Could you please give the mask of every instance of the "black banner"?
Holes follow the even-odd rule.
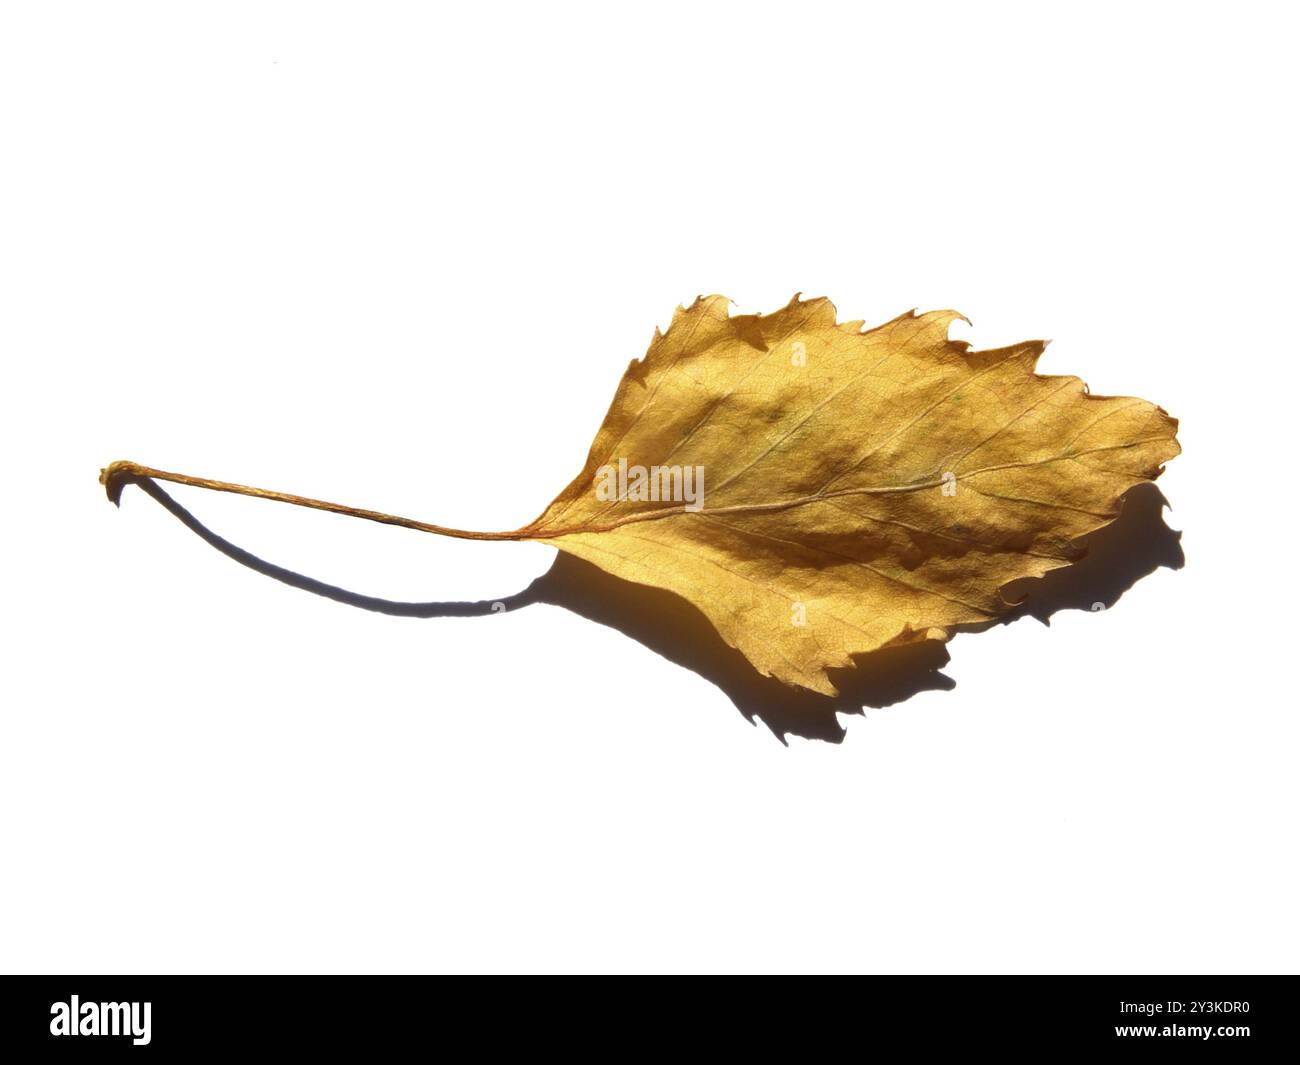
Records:
[[[575,1043],[617,1051],[628,1045],[680,1053],[685,1039],[724,1038],[730,1049],[749,1040],[769,1048],[801,1038],[860,1042],[863,1050],[899,1044],[926,1051],[975,1049],[1090,1050],[1146,1055],[1169,1051],[1226,1058],[1292,1052],[1296,1034],[1295,977],[873,977],[833,991],[821,983],[782,987],[780,1004],[768,1004],[771,990],[753,988],[751,1003],[735,1003],[736,989],[653,990],[616,984],[611,978],[594,994],[589,983],[561,1004],[555,990],[506,990],[486,983],[422,977],[7,976],[0,1007],[0,1053],[172,1055],[178,1052],[286,1049],[372,1056],[426,1044],[434,1048],[451,1038],[530,1043],[530,1053],[553,1053]]]

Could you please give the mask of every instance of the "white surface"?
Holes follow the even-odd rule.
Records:
[[[1293,16],[1279,5],[1090,7],[645,5],[638,15],[605,6],[6,4],[0,27],[4,519],[3,708],[0,720],[0,967],[17,971],[764,970],[1237,972],[1298,968],[1293,578],[1296,245]],[[956,687],[849,720],[845,743],[778,742],[711,685],[617,632],[548,606],[479,619],[407,620],[370,614],[283,587],[216,554],[134,488],[115,511],[94,483],[99,467],[119,457],[482,529],[526,522],[576,473],[621,372],[680,301],[721,290],[745,312],[774,310],[796,290],[831,296],[844,317],[883,321],[911,307],[961,309],[978,347],[1051,336],[1043,368],[1159,402],[1181,419],[1184,451],[1163,480],[1189,564],[1142,581],[1114,610],[958,638],[951,646]],[[549,566],[549,548],[453,542],[256,501],[176,490],[214,530],[270,560],[357,591],[404,600],[489,598],[517,591]]]

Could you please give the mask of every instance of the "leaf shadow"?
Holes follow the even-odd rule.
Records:
[[[551,604],[622,632],[668,660],[699,674],[720,688],[751,723],[763,722],[783,744],[791,735],[837,743],[846,735],[838,716],[899,703],[923,691],[953,689],[956,683],[941,671],[951,658],[945,644],[932,640],[857,656],[853,668],[831,671],[840,696],[832,697],[796,688],[757,673],[740,652],[726,644],[701,612],[671,592],[625,581],[561,551],[548,571],[517,593],[494,600],[459,602],[401,602],[368,596],[316,580],[264,560],[212,532],[152,480],[137,477],[133,482],[210,546],[252,570],[290,586],[349,606],[395,616],[417,618],[488,616],[537,604]],[[1012,582],[1003,595],[1018,606],[999,621],[961,629],[972,633],[1030,616],[1048,624],[1052,615],[1065,609],[1098,610],[1112,607],[1136,582],[1161,567],[1180,569],[1184,563],[1180,532],[1170,529],[1164,521],[1165,497],[1153,483],[1140,484],[1125,495],[1118,518],[1080,541],[1086,553],[1074,564],[1041,577]]]

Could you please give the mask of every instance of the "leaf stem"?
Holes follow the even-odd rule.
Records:
[[[111,502],[118,504],[123,486],[135,480],[146,479],[158,480],[224,492],[266,499],[358,518],[433,534],[469,540],[516,541],[530,538],[528,531],[484,532],[451,528],[390,514],[254,487],[160,470],[129,461],[116,461],[100,471],[100,479]]]

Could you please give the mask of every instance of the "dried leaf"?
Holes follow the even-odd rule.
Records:
[[[1155,478],[1178,451],[1175,419],[1144,399],[1091,396],[1079,378],[1035,375],[1044,342],[1034,341],[983,352],[947,337],[956,312],[910,313],[869,331],[859,322],[839,323],[827,299],[799,300],[768,316],[729,316],[728,301],[715,295],[678,310],[671,325],[625,373],[582,471],[535,522],[509,533],[474,533],[117,462],[103,474],[111,496],[127,476],[149,476],[289,501],[453,536],[544,541],[630,581],[668,589],[694,604],[762,674],[833,695],[828,669],[852,665],[852,656],[923,639],[946,639],[959,626],[989,621],[1009,611],[1000,589],[1013,580],[1041,575],[1078,558],[1077,539],[1116,518],[1121,496],[1136,483]]]

